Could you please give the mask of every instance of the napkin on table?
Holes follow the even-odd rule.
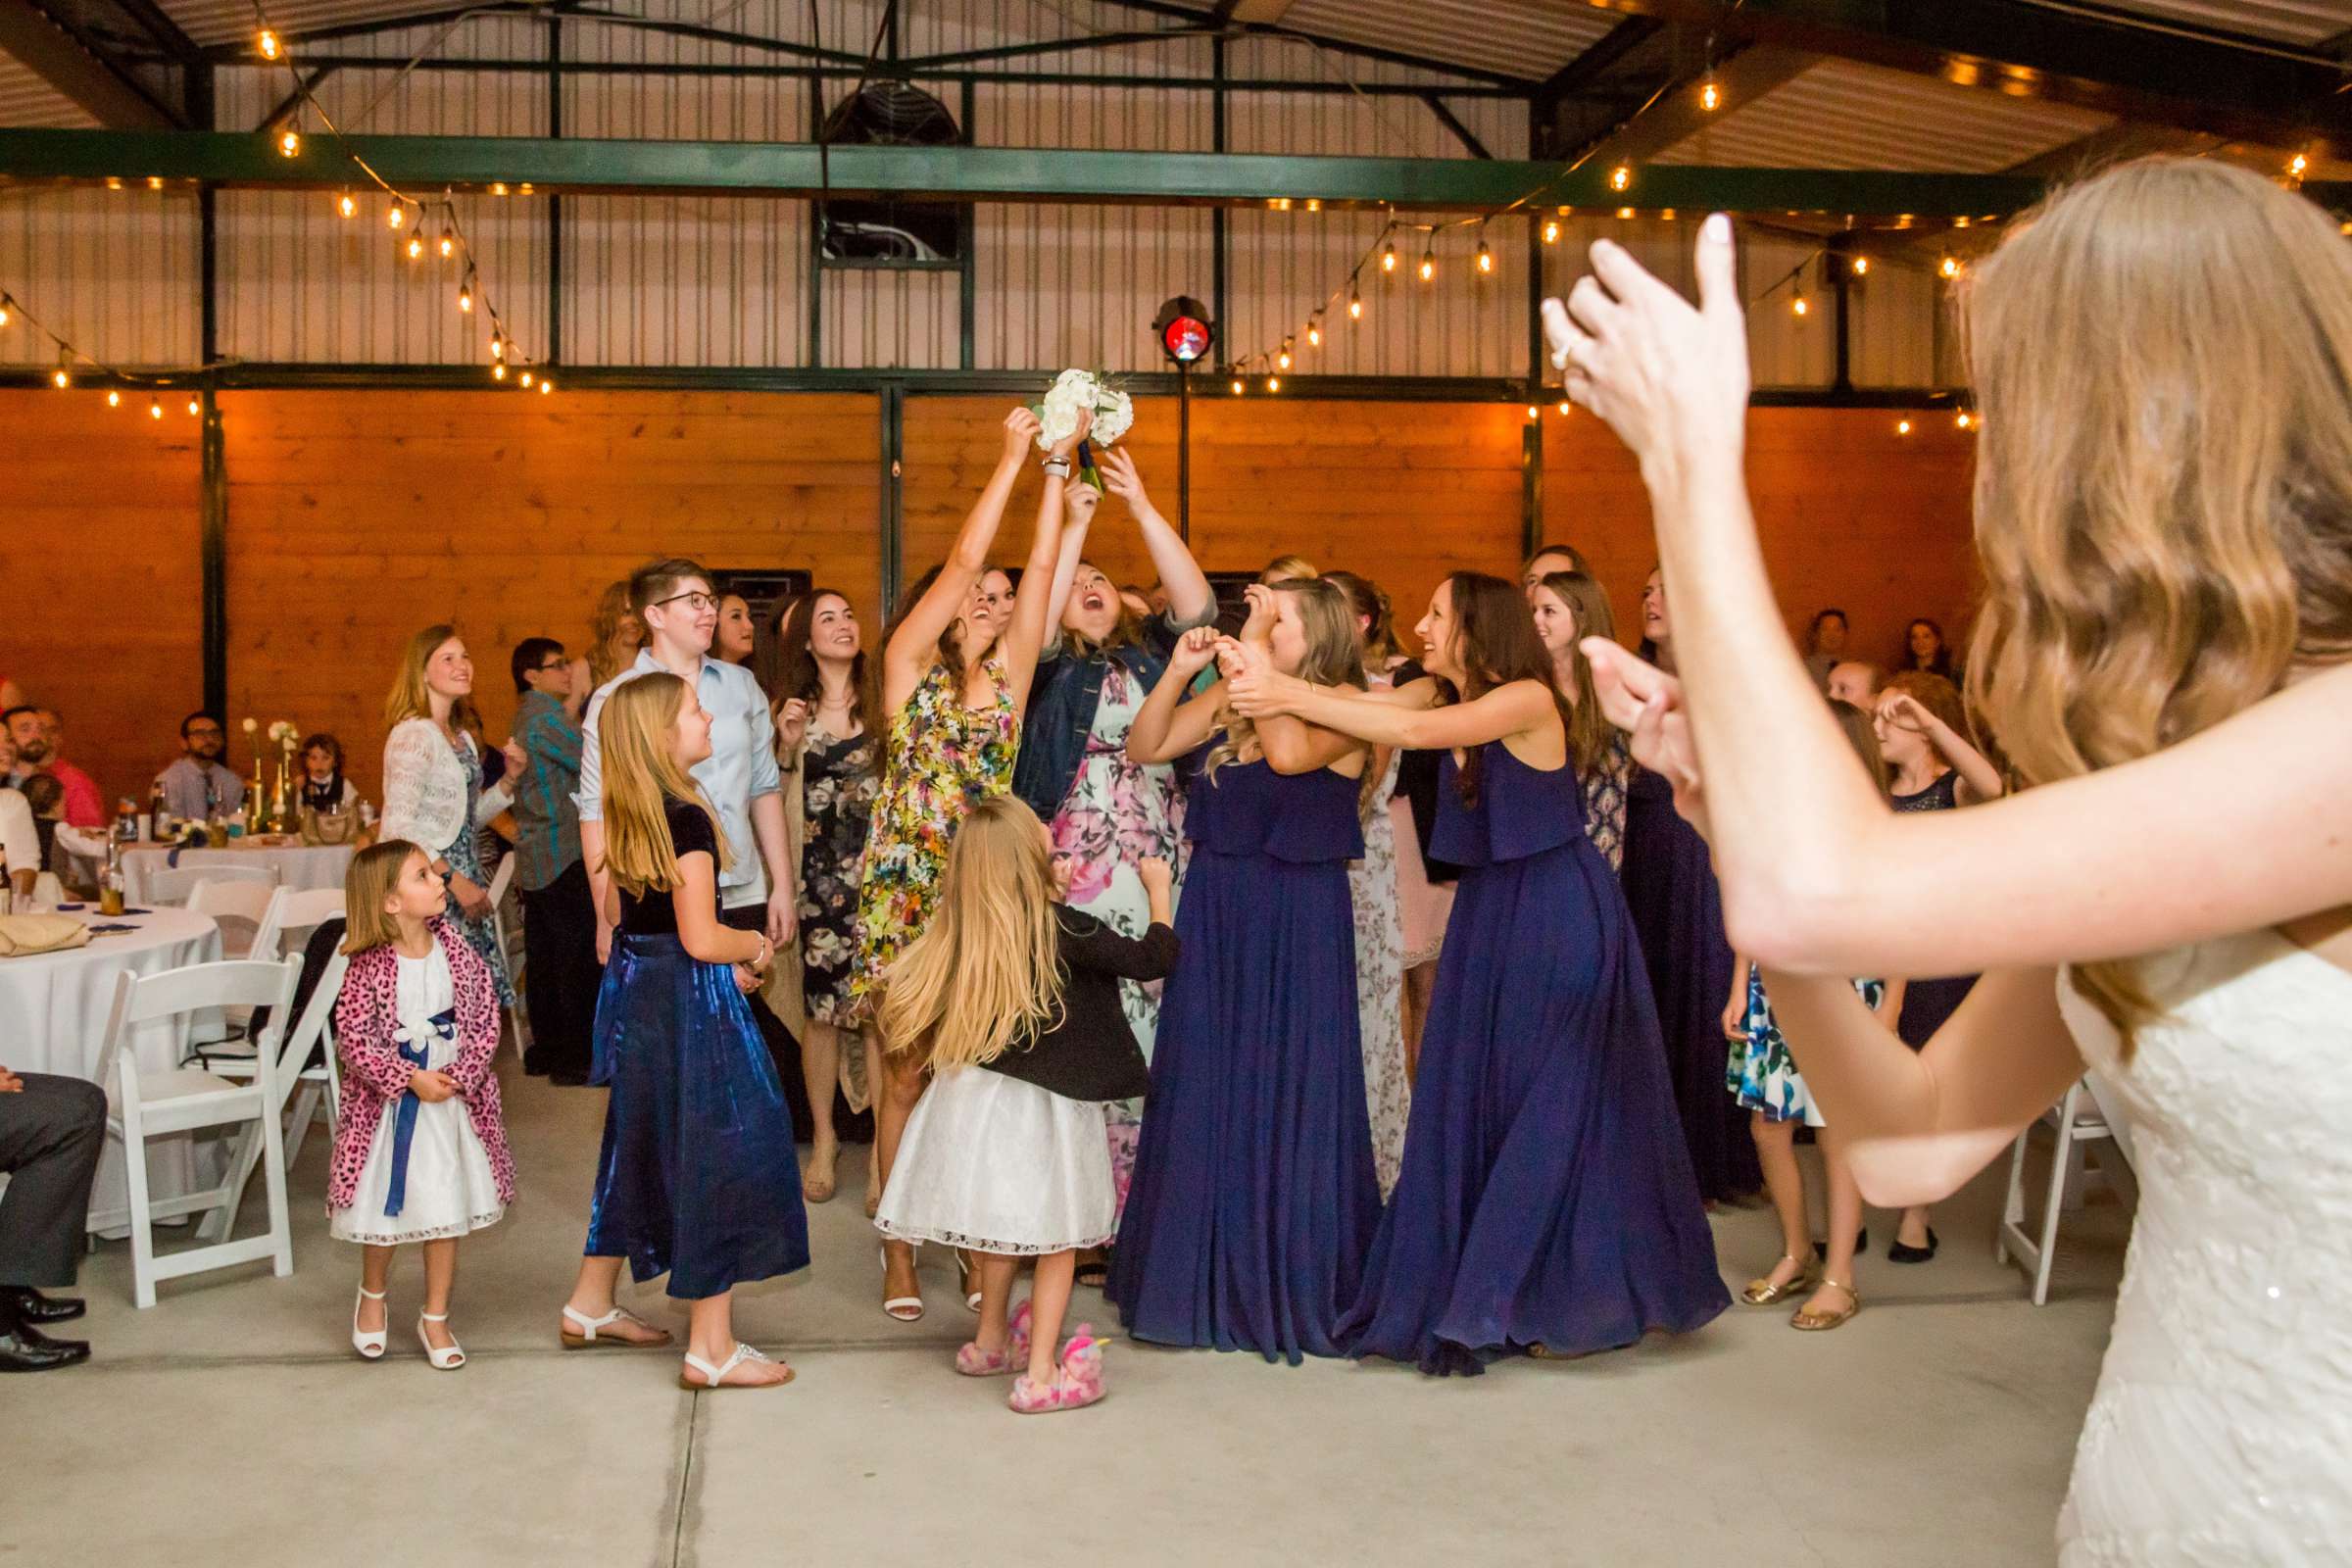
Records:
[[[0,957],[36,955],[78,948],[90,942],[90,931],[80,921],[67,915],[39,913],[0,915]]]

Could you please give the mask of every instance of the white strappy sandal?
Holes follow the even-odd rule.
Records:
[[[896,1322],[912,1323],[920,1320],[925,1314],[925,1303],[919,1295],[889,1298],[882,1302],[882,1311]],[[887,1246],[880,1250],[881,1260],[886,1274],[888,1267]]]
[[[372,1361],[380,1359],[386,1351],[388,1340],[386,1328],[370,1332],[361,1330],[358,1324],[360,1299],[355,1300],[351,1340],[355,1349],[363,1359]],[[362,1286],[357,1293],[360,1298],[380,1301],[385,1299],[385,1293],[369,1293]]]
[[[647,1323],[635,1314],[617,1305],[606,1314],[592,1319],[566,1304],[563,1309],[564,1327],[561,1332],[562,1345],[567,1349],[607,1347],[631,1349],[660,1348],[672,1342],[669,1332]],[[623,1321],[651,1330],[660,1338],[641,1341],[602,1336],[600,1331]]]
[[[448,1314],[433,1314],[420,1312],[416,1330],[419,1341],[426,1352],[431,1366],[437,1370],[457,1370],[466,1363],[463,1348],[454,1344],[447,1349],[435,1348],[427,1336],[424,1326],[427,1322],[447,1323]]]
[[[723,1381],[734,1368],[747,1361],[775,1364],[774,1359],[752,1346],[739,1342],[726,1361],[715,1366],[688,1350],[683,1357],[684,1367],[678,1378],[681,1388],[697,1391],[726,1388],[765,1388],[782,1387],[792,1382],[797,1374],[787,1366],[784,1377],[771,1383],[752,1384],[728,1384]]]

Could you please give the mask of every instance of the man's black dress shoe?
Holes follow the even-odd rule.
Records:
[[[48,1298],[38,1290],[27,1287],[0,1287],[0,1321],[13,1320],[38,1325],[72,1320],[85,1315],[86,1307],[82,1300],[74,1298]]]
[[[90,1348],[87,1343],[50,1339],[31,1325],[9,1318],[0,1320],[0,1373],[47,1371],[88,1360]]]

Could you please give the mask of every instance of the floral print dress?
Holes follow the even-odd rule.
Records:
[[[1803,1120],[1816,1128],[1824,1125],[1772,1013],[1758,968],[1751,964],[1747,973],[1745,1040],[1730,1044],[1726,1086],[1744,1108],[1762,1112],[1768,1121]],[[1851,982],[1867,1006],[1875,1012],[1886,999],[1886,981],[1878,979],[1856,979]]]
[[[1396,825],[1389,808],[1396,783],[1401,753],[1392,752],[1384,774],[1375,789],[1363,826],[1365,855],[1348,865],[1353,909],[1360,1041],[1372,1149],[1381,1197],[1385,1203],[1397,1180],[1410,1105],[1410,1090],[1405,1071],[1402,1020],[1403,941]]]
[[[1602,854],[1613,870],[1621,871],[1630,781],[1634,763],[1625,735],[1613,732],[1603,759],[1579,781],[1588,837]]]
[[[857,927],[858,953],[849,995],[859,1019],[871,1016],[884,970],[927,925],[937,901],[949,847],[972,804],[1009,792],[1021,722],[1003,661],[993,655],[983,664],[995,684],[995,698],[981,709],[966,708],[957,683],[944,664],[934,664],[891,722],[885,773],[876,797],[864,856]]]
[[[466,778],[465,827],[444,853],[453,872],[462,874],[487,891],[492,879],[484,864],[475,814],[483,794],[483,769],[470,737],[463,734],[452,746]],[[466,941],[483,959],[490,972],[498,1004],[503,1008],[514,1008],[516,1001],[493,917],[466,918],[452,891],[446,906],[449,917],[456,921]]]
[[[861,870],[879,781],[873,762],[875,740],[870,734],[836,739],[812,719],[801,755],[804,836],[798,905],[804,1004],[810,1019],[832,1026],[852,1029],[858,1022],[851,993],[858,953],[858,919]]]
[[[1179,868],[1183,843],[1184,793],[1172,764],[1140,764],[1126,758],[1127,734],[1149,692],[1124,665],[1114,662],[1107,671],[1078,769],[1069,792],[1049,827],[1055,852],[1069,863],[1068,906],[1104,921],[1125,937],[1140,938],[1149,927],[1149,899],[1135,868],[1141,858],[1156,857]],[[1104,1110],[1117,1210],[1122,1214],[1133,1172],[1144,1102],[1141,1099],[1106,1102]],[[1153,1051],[1162,982],[1120,981],[1122,1009],[1148,1062]]]

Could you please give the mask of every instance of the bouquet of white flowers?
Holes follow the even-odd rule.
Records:
[[[1106,376],[1073,368],[1062,371],[1033,410],[1042,423],[1038,439],[1039,450],[1049,451],[1076,431],[1081,412],[1092,412],[1093,419],[1088,440],[1081,448],[1080,477],[1100,491],[1102,482],[1087,448],[1115,444],[1132,426],[1134,415],[1131,397],[1109,385]]]

